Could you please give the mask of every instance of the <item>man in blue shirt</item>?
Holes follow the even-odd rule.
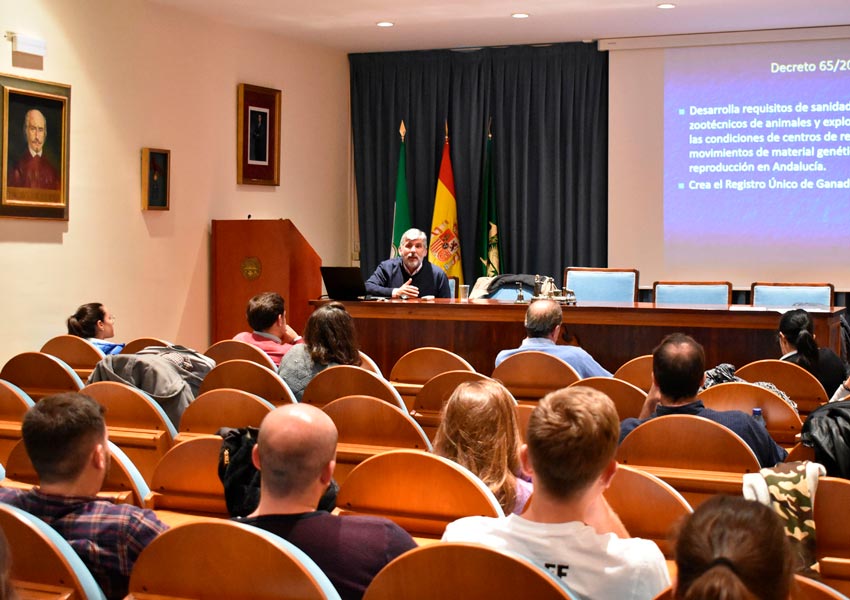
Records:
[[[497,355],[495,365],[497,366],[508,357],[519,352],[528,351],[539,351],[551,354],[563,360],[573,367],[581,378],[597,376],[611,377],[611,373],[605,369],[588,353],[580,347],[569,345],[557,345],[557,341],[561,331],[562,315],[562,307],[557,303],[550,300],[539,300],[532,303],[527,310],[525,318],[525,324],[527,336],[522,342],[519,348],[504,350]]]
[[[785,459],[788,453],[772,439],[763,424],[756,421],[752,416],[740,411],[717,411],[706,408],[696,396],[705,379],[705,357],[703,347],[689,336],[679,333],[666,336],[653,352],[653,383],[638,418],[628,418],[621,422],[620,442],[633,430],[644,422],[656,417],[672,414],[684,414],[700,416],[719,423],[736,433],[754,452],[761,467],[771,467]]]

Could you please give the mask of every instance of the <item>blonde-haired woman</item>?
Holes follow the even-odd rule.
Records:
[[[442,420],[435,437],[434,452],[465,467],[478,476],[493,492],[506,514],[521,513],[532,492],[532,484],[522,479],[519,459],[520,435],[516,420],[515,401],[506,388],[494,380],[479,380],[460,384],[443,407]]]

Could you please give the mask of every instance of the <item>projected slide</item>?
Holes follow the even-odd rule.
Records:
[[[850,45],[846,40],[671,49],[666,51],[664,71],[664,260],[669,265],[693,263],[696,259],[759,263],[783,263],[789,266],[835,261],[836,267],[846,271],[850,245]]]

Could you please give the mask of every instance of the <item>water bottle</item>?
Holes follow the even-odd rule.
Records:
[[[763,426],[765,426],[765,423],[762,412],[762,408],[758,407],[752,409],[752,414],[753,418]]]

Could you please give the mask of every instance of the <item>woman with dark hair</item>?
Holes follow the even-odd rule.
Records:
[[[779,343],[783,355],[780,359],[795,363],[804,368],[818,379],[828,394],[833,394],[846,378],[845,366],[839,357],[831,349],[818,347],[813,331],[813,323],[808,313],[802,309],[796,309],[787,312],[781,317],[779,325]]]
[[[498,382],[490,380],[461,382],[443,407],[441,423],[435,436],[434,453],[464,466],[480,478],[493,492],[506,514],[521,513],[532,492],[532,484],[520,478],[521,472],[519,453],[521,442],[515,414],[515,401],[506,388]]]
[[[740,497],[714,496],[702,504],[682,524],[675,547],[675,560],[677,567],[677,580],[674,586],[674,599],[679,600],[788,600],[794,577],[794,555],[779,518],[770,507]]]
[[[279,373],[295,395],[297,400],[301,400],[305,389],[314,376],[329,366],[344,365],[361,365],[361,359],[353,319],[340,302],[331,302],[318,308],[310,315],[303,333],[304,343],[292,347],[281,359]]]
[[[100,349],[105,354],[118,354],[124,347],[125,343],[112,343],[104,340],[114,337],[114,329],[115,317],[101,303],[90,303],[80,306],[74,314],[66,320],[68,334],[77,336],[86,339]]]

